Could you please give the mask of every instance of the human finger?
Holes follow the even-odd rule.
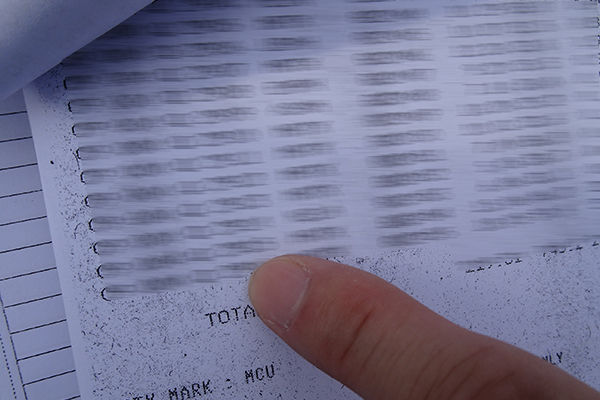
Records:
[[[342,264],[305,256],[284,256],[268,261],[253,273],[249,286],[249,296],[261,319],[291,347],[310,362],[367,399],[552,399],[557,398],[600,399],[599,393],[540,358],[502,342],[464,329],[439,316],[391,284],[367,272]]]

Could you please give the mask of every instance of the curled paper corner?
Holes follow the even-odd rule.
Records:
[[[87,0],[7,0],[0,2],[0,100],[6,98],[60,62],[68,56],[129,17],[150,3],[152,0],[132,0],[125,2],[118,0],[107,0],[103,1]]]

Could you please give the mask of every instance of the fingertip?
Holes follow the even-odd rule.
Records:
[[[284,256],[272,259],[263,264],[252,273],[248,289],[250,299],[260,317],[271,326],[283,331],[287,330],[289,325],[300,308],[302,301],[307,290],[310,278],[309,272],[302,265],[292,258]]]

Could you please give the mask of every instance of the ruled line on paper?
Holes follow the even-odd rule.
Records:
[[[35,217],[22,220],[15,221],[6,223],[0,224],[0,227],[14,224],[17,224],[30,221],[42,219],[46,218],[48,217],[44,215],[44,216]]]
[[[29,331],[36,329],[42,328],[44,327],[53,325],[59,323],[66,322],[66,319],[61,319],[63,320],[59,320],[33,327],[16,331],[12,331],[9,333],[14,334],[16,334]]]
[[[25,167],[37,165],[37,163],[29,163],[27,164],[19,165],[10,167],[0,168],[0,171],[15,169]]]
[[[25,192],[17,193],[1,196],[0,195],[0,199],[6,198],[19,196],[28,194],[33,193],[41,192],[41,189],[36,189],[38,190],[34,190]]]
[[[33,381],[22,384],[25,386],[29,385],[43,381],[60,376],[75,372],[74,368],[73,370],[72,370],[57,374],[47,377]]]
[[[47,241],[45,242],[38,243],[31,245],[25,246],[17,248],[0,251],[0,254],[12,252],[26,249],[40,246],[49,244],[53,243],[51,241]]]
[[[54,399],[59,400],[72,397],[75,393],[69,391],[69,387],[73,386],[77,387],[76,373],[74,372],[63,374],[25,386],[28,398],[28,400],[38,400],[36,399],[44,400],[48,399],[48,393],[52,393]]]
[[[31,272],[29,272],[17,275],[1,278],[0,277],[0,282],[6,280],[12,279],[20,277],[34,274],[42,272],[56,269],[56,267],[50,267],[52,268],[48,268]]]
[[[26,137],[22,137],[11,139],[1,140],[0,143],[2,143],[16,141],[27,139],[30,139],[31,137],[32,136],[28,136]]]
[[[0,173],[0,198],[15,196],[32,192],[41,192],[41,188],[39,172],[37,165],[32,165],[32,166],[6,171]]]
[[[14,112],[4,113],[0,114],[0,118],[2,116],[14,115],[19,114],[26,114],[26,111],[16,111],[18,112]]]
[[[61,293],[56,293],[58,294],[55,294],[38,298],[32,300],[26,301],[19,303],[8,305],[3,308],[7,309],[12,307],[16,307],[18,306],[27,304],[42,300],[53,298],[59,296],[61,296]]]
[[[71,348],[70,344],[69,346],[65,346],[58,348],[39,353],[25,357],[20,358],[16,361],[22,361],[30,359],[44,355],[55,352]]]

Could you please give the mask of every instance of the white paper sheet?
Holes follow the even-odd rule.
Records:
[[[160,399],[187,399],[188,393],[197,397],[314,399],[357,398],[348,389],[324,375],[294,353],[257,319],[247,297],[246,280],[233,284],[110,301],[102,299],[103,282],[97,272],[100,260],[92,250],[96,235],[86,227],[90,214],[85,204],[86,190],[78,176],[81,171],[74,153],[76,142],[69,127],[71,123],[65,93],[56,90],[63,78],[57,69],[27,88],[28,108],[36,117],[33,124],[40,162],[48,166],[42,173],[62,281],[69,282],[64,293],[83,398]],[[600,300],[599,243],[592,242],[558,251],[511,261],[469,273],[457,270],[448,248],[434,248],[334,259],[375,273],[396,285],[438,313],[465,327],[512,343],[545,359],[596,388],[600,388],[600,324],[598,320]]]
[[[298,357],[257,320],[248,301],[245,279],[236,283],[109,301],[101,297],[106,283],[99,275],[100,257],[92,250],[98,238],[89,228],[91,214],[85,200],[88,194],[80,178],[83,169],[77,155],[79,144],[72,131],[73,121],[68,110],[68,99],[87,98],[64,92],[61,69],[55,69],[26,89],[26,96],[40,162],[44,167],[41,172],[61,280],[63,285],[82,398],[160,399],[186,398],[193,395],[209,398],[353,398],[352,394]],[[587,241],[575,246],[536,256],[510,260],[468,272],[456,268],[455,257],[448,248],[431,247],[427,249],[395,252],[384,255],[337,258],[384,277],[436,311],[467,328],[513,343],[553,363],[595,387],[600,388],[599,310],[600,298],[597,242]],[[479,82],[469,90],[480,91],[506,90],[495,74],[490,85]],[[527,68],[529,64],[480,64],[477,68]],[[597,132],[589,120],[589,125],[579,127],[584,138],[594,139]],[[87,106],[111,105],[114,100],[109,95],[97,98]],[[401,38],[402,34],[390,32],[365,36],[388,40]],[[104,75],[92,73],[88,80],[105,85]],[[269,12],[294,15],[290,8],[272,8]],[[157,60],[140,62],[137,67],[153,69]],[[77,114],[86,103],[72,102],[71,107]],[[573,71],[574,79],[584,82],[590,77]],[[593,108],[583,109],[578,116],[592,116]],[[589,99],[585,89],[572,98]],[[498,142],[498,147],[511,149],[511,142]],[[96,122],[104,123],[101,106]],[[314,63],[299,62],[303,68],[310,68]],[[284,3],[293,6],[303,3],[295,0]],[[125,73],[115,66],[114,75]],[[204,71],[227,71],[229,67]],[[513,81],[511,92],[521,81]],[[365,5],[348,3],[356,9]],[[153,25],[141,25],[142,32]],[[153,102],[156,96],[142,97]],[[222,59],[221,64],[235,65]],[[217,109],[203,106],[199,110]],[[126,78],[142,77],[134,74]]]
[[[298,0],[277,8],[270,2],[226,2],[204,7],[183,2],[156,3],[63,62],[87,194],[109,298],[191,287],[245,275],[266,259],[282,253],[301,253],[327,257],[426,246],[450,246],[461,269],[472,270],[530,254],[595,240],[600,222],[598,190],[598,102],[596,4],[592,2],[485,3],[467,6],[442,2],[407,3],[330,1],[323,5]]]

